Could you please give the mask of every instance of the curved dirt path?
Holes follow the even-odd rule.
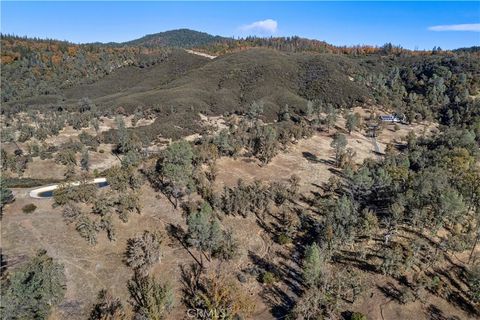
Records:
[[[29,196],[32,198],[39,199],[51,198],[50,197],[43,197],[39,195],[42,193],[52,191],[57,189],[59,185],[60,184],[54,184],[56,185],[51,185],[38,188],[34,189],[29,192]],[[90,184],[94,184],[107,182],[106,178],[97,178],[90,182],[88,183]],[[70,185],[75,186],[81,185],[79,184],[81,183],[77,181],[70,184]]]

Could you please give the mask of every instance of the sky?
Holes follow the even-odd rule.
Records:
[[[480,45],[480,1],[464,2],[308,2],[204,2],[197,1],[183,2],[128,2],[124,1],[88,2],[27,2],[1,1],[1,32],[5,34],[65,40],[77,43],[98,42],[119,42],[131,40],[153,33],[180,28],[188,28],[216,35],[242,37],[250,35],[265,36],[298,36],[326,41],[335,45],[355,45],[359,44],[382,45],[388,42],[410,49],[431,49],[435,46],[447,49]]]

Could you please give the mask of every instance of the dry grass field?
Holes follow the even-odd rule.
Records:
[[[13,189],[17,200],[5,209],[1,225],[2,235],[1,240],[2,254],[20,259],[32,255],[39,249],[46,249],[49,255],[64,265],[67,279],[67,292],[64,302],[56,308],[50,319],[85,319],[90,311],[99,290],[107,288],[124,301],[128,301],[126,282],[132,275],[132,271],[123,263],[123,256],[127,239],[148,230],[158,230],[165,235],[163,246],[161,262],[154,266],[152,274],[173,284],[177,298],[177,304],[169,319],[186,319],[186,310],[181,301],[181,267],[195,262],[200,257],[200,253],[183,247],[171,232],[172,226],[180,230],[186,230],[185,221],[182,210],[176,210],[167,199],[145,184],[141,190],[142,214],[132,216],[127,224],[114,220],[118,239],[111,243],[102,232],[96,246],[89,246],[72,227],[63,221],[60,208],[54,208],[52,199],[31,199],[28,195],[29,189]],[[298,279],[301,269],[299,265],[299,253],[293,244],[282,246],[273,241],[268,232],[276,227],[278,222],[273,214],[261,218],[251,215],[247,218],[227,216],[222,216],[222,224],[232,232],[241,245],[238,255],[230,262],[209,262],[209,269],[224,268],[234,277],[247,270],[260,266],[274,268],[280,276],[279,281],[271,285],[261,285],[254,276],[248,276],[241,286],[256,300],[255,311],[251,319],[271,319],[283,312],[277,307],[292,302],[303,291]],[[319,186],[335,173],[333,149],[329,146],[336,131],[344,131],[344,121],[342,117],[330,132],[317,132],[310,138],[301,140],[282,151],[268,164],[263,166],[256,160],[244,157],[236,158],[223,157],[216,161],[218,172],[215,187],[218,192],[225,186],[234,186],[239,179],[250,181],[257,179],[265,182],[286,180],[293,174],[300,176],[300,190],[302,194],[319,191]],[[378,274],[365,273],[363,281],[370,286],[350,308],[362,312],[370,319],[433,319],[426,316],[433,313],[428,307],[437,308],[438,319],[469,319],[468,314],[432,295],[427,296],[427,304],[417,302],[401,305],[384,295],[385,290],[395,290],[399,284],[391,278]],[[427,134],[436,127],[432,124],[401,125],[394,131],[392,125],[383,130],[377,139],[381,151],[390,143],[398,143],[411,129],[418,134]],[[356,151],[355,163],[361,163],[364,159],[377,157],[371,138],[357,131],[347,136],[348,146]],[[51,160],[35,160],[29,166],[24,176],[39,178],[61,178],[63,172],[62,167]],[[119,162],[110,152],[91,154],[92,168],[105,169]],[[62,131],[53,143],[77,136],[72,128]],[[24,214],[20,208],[30,203],[36,204],[37,210],[30,214]],[[224,125],[220,118],[210,119],[203,117],[204,121],[210,125]],[[104,129],[113,127],[113,122],[103,120]],[[110,150],[112,146],[102,145],[100,149]]]

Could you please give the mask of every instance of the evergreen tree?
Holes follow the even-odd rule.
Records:
[[[354,113],[349,113],[346,118],[346,129],[348,130],[349,134],[357,128],[360,122],[361,117],[360,116],[358,113],[352,114]]]
[[[324,271],[325,264],[326,262],[319,246],[315,243],[314,243],[306,248],[305,257],[303,261],[303,276],[306,284],[310,286],[314,286],[320,282],[322,274]]]
[[[469,286],[471,291],[470,291],[472,298],[472,300],[476,302],[480,302],[480,265],[474,265],[467,273],[467,282]]]
[[[166,318],[167,314],[171,311],[174,305],[174,293],[171,287],[165,284],[162,284],[154,278],[150,276],[142,276],[136,272],[134,277],[128,281],[128,289],[133,302],[133,305],[136,315],[135,319],[161,320]]]
[[[264,110],[264,106],[263,102],[258,102],[254,101],[249,107],[246,115],[248,116],[246,117],[252,121],[258,120],[259,116],[263,114]]]
[[[52,258],[47,255],[45,251],[40,251],[38,254],[23,266],[3,279],[1,280],[2,296],[2,303],[0,308],[2,319],[47,319],[49,315],[51,308],[62,301],[66,290],[66,280],[63,266],[54,262]]]
[[[201,251],[209,254],[208,259],[212,256],[228,259],[232,258],[235,253],[237,246],[236,242],[233,238],[231,232],[227,232],[222,230],[220,222],[213,215],[213,210],[209,204],[205,202],[200,209],[190,214],[187,218],[188,231],[187,236],[187,243]]]
[[[132,238],[127,241],[127,249],[125,255],[125,260],[128,266],[132,267],[135,271],[144,275],[148,274],[148,270],[152,265],[160,260],[161,255],[160,248],[161,242],[161,238],[159,234],[148,232],[150,231],[145,231],[143,235]]]
[[[344,152],[347,145],[347,141],[345,135],[337,132],[335,134],[331,143],[331,147],[334,148],[335,152],[335,157],[336,165],[339,166],[341,157]]]
[[[327,132],[329,132],[331,127],[334,126],[338,117],[338,115],[337,111],[331,104],[327,104],[326,110],[325,111],[326,115],[324,121],[324,123],[327,128]]]
[[[120,299],[113,297],[109,291],[105,290],[101,290],[98,295],[97,300],[91,312],[89,320],[127,320],[125,309]]]
[[[90,164],[89,155],[87,148],[84,148],[82,152],[82,154],[80,162],[82,170],[86,171],[88,172],[90,168]]]
[[[175,142],[168,146],[163,152],[160,159],[157,162],[157,171],[159,174],[163,183],[164,190],[169,196],[173,196],[175,199],[175,206],[177,206],[178,197],[182,194],[182,190],[193,188],[193,160],[194,154],[191,145],[186,141],[182,140],[182,141]]]
[[[277,132],[273,126],[261,126],[257,131],[253,140],[253,152],[256,157],[265,164],[269,162],[276,154],[278,151]]]

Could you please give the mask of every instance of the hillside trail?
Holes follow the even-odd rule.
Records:
[[[216,56],[215,56],[204,53],[192,50],[185,49],[186,52],[192,54],[204,57],[211,59],[214,59],[218,57]]]

